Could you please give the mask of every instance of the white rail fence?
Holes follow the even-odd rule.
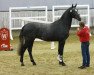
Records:
[[[33,6],[35,7],[31,6],[33,7],[10,7],[9,10],[9,22],[10,36],[11,40],[13,40],[12,31],[13,30],[21,29],[23,25],[24,27],[26,21],[27,22],[33,22],[33,21],[37,22],[48,23],[52,23],[47,21],[48,19],[47,15],[48,16],[47,14],[48,12],[47,6]],[[82,20],[86,22],[86,26],[87,24],[89,27],[90,23],[90,14],[89,5],[77,5],[77,9],[78,9],[80,16],[81,14]],[[61,6],[52,6],[52,19],[53,23],[55,20],[59,19],[66,9],[70,7],[72,5],[61,5],[63,6],[59,5]],[[28,11],[38,11],[42,11],[40,10],[44,11],[41,16],[40,13],[38,16],[37,13],[32,14],[33,13],[31,12],[32,13],[28,15],[29,16],[24,16],[22,15],[23,16],[16,15],[18,16],[14,16],[13,13],[17,12],[20,13],[20,11],[25,11],[26,13],[24,14],[28,14]],[[21,24],[21,25],[17,27],[16,25],[16,28],[13,24],[14,19],[15,20],[20,20]],[[72,26],[73,27],[78,27],[78,22],[77,21],[73,19]],[[54,43],[53,41],[51,44],[51,49],[54,49],[55,48]]]
[[[80,15],[83,21],[85,21],[86,25],[90,26],[88,25],[90,25],[90,10],[89,5],[77,5],[77,8]],[[57,19],[61,17],[62,13],[63,12],[72,5],[65,5],[59,6],[61,5],[57,6],[53,6],[52,9],[53,18],[53,22]],[[72,27],[77,27],[78,25],[78,21],[77,23],[74,19],[73,22]],[[59,10],[60,13],[58,14],[57,14]],[[61,12],[60,11],[61,9]]]
[[[11,38],[11,40],[13,40],[13,36],[12,36],[12,30],[17,30],[17,29],[21,29],[24,23],[24,21],[22,21],[22,24],[21,24],[22,26],[18,26],[18,27],[17,26],[15,27],[13,26],[13,22],[14,20],[22,20],[22,19],[44,19],[45,21],[47,21],[47,6],[34,6],[34,7],[11,7],[9,8],[9,29],[10,29],[10,38]],[[44,15],[41,16],[41,15],[39,15],[37,16],[35,15],[34,17],[33,15],[32,16],[30,14],[29,17],[28,16],[20,16],[19,15],[17,17],[12,14],[16,11],[17,12],[17,11],[20,13],[20,11],[25,11],[26,12],[27,11],[37,10],[37,11],[40,11],[40,10],[44,11]],[[32,13],[31,13],[32,14]],[[36,13],[35,13],[36,14]],[[33,17],[32,16],[33,16]]]
[[[21,29],[25,24],[25,21],[32,22],[37,22],[46,23],[50,23],[52,22],[48,22],[47,19],[48,19],[47,16],[47,6],[35,6],[33,7],[10,7],[9,10],[9,23],[10,27],[9,25],[10,32],[10,36],[11,40],[13,40],[12,31],[13,30]],[[38,16],[40,15],[36,16],[36,15],[32,17],[32,16],[27,17],[23,17],[17,16],[19,17],[13,17],[12,15],[14,10],[15,11],[23,11],[24,10],[30,10],[28,11],[33,10],[39,10],[40,12],[40,10],[44,11],[44,15],[40,16],[42,15]],[[14,28],[13,25],[12,21],[14,20],[21,20],[21,26],[19,27]],[[54,48],[51,44],[51,49],[55,49]],[[42,41],[40,39],[36,39],[38,41]],[[42,20],[36,20],[38,19],[44,19]],[[43,20],[44,20],[44,21],[43,22]]]

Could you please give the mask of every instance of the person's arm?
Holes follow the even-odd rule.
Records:
[[[83,29],[77,28],[77,35],[80,36],[84,36],[85,32],[85,30]]]

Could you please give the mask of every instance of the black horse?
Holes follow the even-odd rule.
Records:
[[[32,22],[25,25],[23,27],[20,33],[19,39],[20,41],[20,46],[18,52],[18,53],[20,56],[21,67],[22,66],[24,66],[23,58],[25,50],[27,49],[30,57],[30,59],[34,66],[35,64],[36,66],[36,63],[33,58],[32,53],[32,49],[35,38],[37,38],[47,41],[58,41],[58,56],[59,64],[63,66],[67,65],[63,62],[63,53],[65,42],[69,35],[69,31],[71,27],[72,18],[74,18],[78,20],[79,21],[81,21],[81,18],[79,14],[78,13],[76,8],[77,4],[74,6],[72,5],[71,7],[66,10],[59,20],[56,21],[52,23],[48,24],[44,23]]]

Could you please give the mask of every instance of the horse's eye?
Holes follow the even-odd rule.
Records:
[[[69,11],[72,12],[72,10]]]
[[[77,11],[79,10],[75,9],[76,12],[79,12]]]

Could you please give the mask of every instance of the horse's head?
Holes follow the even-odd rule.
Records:
[[[73,3],[71,8],[70,11],[72,18],[74,18],[78,20],[79,21],[81,21],[81,18],[79,14],[78,15],[78,10],[76,9],[77,3],[74,7],[73,5]]]

